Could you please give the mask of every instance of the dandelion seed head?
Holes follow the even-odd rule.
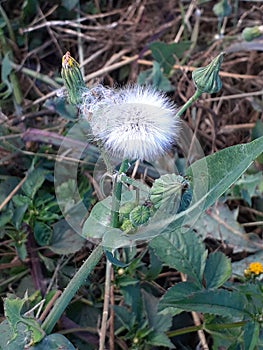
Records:
[[[148,87],[144,88],[138,86],[134,86],[116,91],[100,89],[97,93],[97,99],[95,103],[90,103],[89,110],[91,114],[90,123],[94,137],[101,142],[107,152],[117,157],[123,158],[152,160],[156,159],[169,150],[174,142],[178,137],[180,126],[179,118],[175,117],[176,110],[174,105],[163,94]]]

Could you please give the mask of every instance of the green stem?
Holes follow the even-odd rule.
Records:
[[[87,259],[74,276],[68,285],[65,289],[60,298],[55,303],[53,308],[45,320],[42,325],[42,329],[47,333],[45,334],[50,334],[56,323],[59,319],[80,287],[85,281],[96,265],[99,261],[101,257],[103,252],[103,248],[99,244],[99,246],[95,248]]]
[[[202,91],[198,89],[197,89],[192,97],[182,106],[178,112],[177,111],[176,117],[180,117],[185,111],[186,109],[190,107],[190,105],[198,99],[202,93]]]
[[[122,182],[117,179],[115,180],[113,187],[112,200],[111,219],[111,226],[116,229],[119,225],[119,211],[121,199],[122,189]],[[128,167],[128,161],[126,158],[122,163],[118,172],[119,175],[127,171]]]
[[[195,326],[192,326],[186,327],[179,329],[170,331],[165,334],[169,337],[169,338],[180,335],[186,334],[191,332],[195,332],[201,330],[205,330],[205,329],[204,325],[199,325]],[[215,331],[227,329],[236,328],[244,326],[246,323],[245,321],[240,321],[240,322],[221,324],[210,324],[208,328],[206,329],[210,330],[214,330]]]

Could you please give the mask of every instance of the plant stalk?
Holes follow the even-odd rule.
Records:
[[[103,252],[103,248],[100,244],[99,246],[95,248],[87,259],[74,276],[68,285],[65,289],[60,298],[55,303],[53,308],[45,320],[42,325],[42,329],[44,330],[46,334],[50,334],[52,331],[56,323],[59,319],[80,287],[85,281],[90,273],[92,272],[94,268],[101,258]]]
[[[102,318],[100,336],[100,343],[99,350],[104,350],[106,336],[108,316],[109,310],[110,290],[111,286],[111,274],[112,266],[111,262],[107,260],[106,268],[105,281],[104,301]],[[122,188],[122,183],[120,179],[116,178],[116,180],[113,185],[112,201],[111,218],[111,226],[116,229],[119,225],[119,212],[121,200]],[[127,171],[128,167],[128,161],[126,158],[122,163],[118,172],[118,175],[120,175]]]
[[[198,99],[202,93],[202,91],[198,89],[197,89],[192,97],[182,106],[178,112],[177,111],[176,117],[180,117],[185,111],[186,109],[190,107],[190,105]]]

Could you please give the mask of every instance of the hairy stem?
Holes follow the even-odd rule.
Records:
[[[93,270],[96,265],[99,261],[101,257],[103,252],[103,248],[99,244],[99,246],[95,248],[87,259],[74,276],[64,291],[59,299],[55,303],[53,308],[45,320],[42,325],[42,329],[47,333],[45,334],[50,334],[56,323],[59,319],[82,284],[84,283],[88,276]]]

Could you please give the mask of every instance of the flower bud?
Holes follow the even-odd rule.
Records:
[[[193,71],[192,76],[194,83],[198,90],[203,93],[210,93],[210,94],[218,92],[221,89],[222,85],[219,75],[219,71],[221,64],[223,60],[223,54],[225,53],[220,53],[217,57],[212,60],[211,63],[204,67],[202,67],[198,68]]]
[[[251,27],[244,28],[243,32],[242,33],[242,38],[247,41],[251,41],[256,38],[262,35],[263,33],[263,25],[259,26]]]
[[[85,88],[86,90],[86,87],[80,70],[78,62],[72,57],[71,56],[69,50],[62,58],[62,64],[61,75],[65,85],[68,92],[68,94],[69,102],[75,105],[77,105],[81,103],[82,99],[82,93]]]
[[[216,16],[220,19],[221,19],[230,15],[232,10],[230,4],[229,5],[228,0],[221,0],[221,1],[214,5],[213,7],[213,11]]]
[[[149,220],[150,216],[150,208],[146,206],[141,206],[139,205],[132,210],[130,214],[130,220],[133,226],[137,227],[144,224]]]

